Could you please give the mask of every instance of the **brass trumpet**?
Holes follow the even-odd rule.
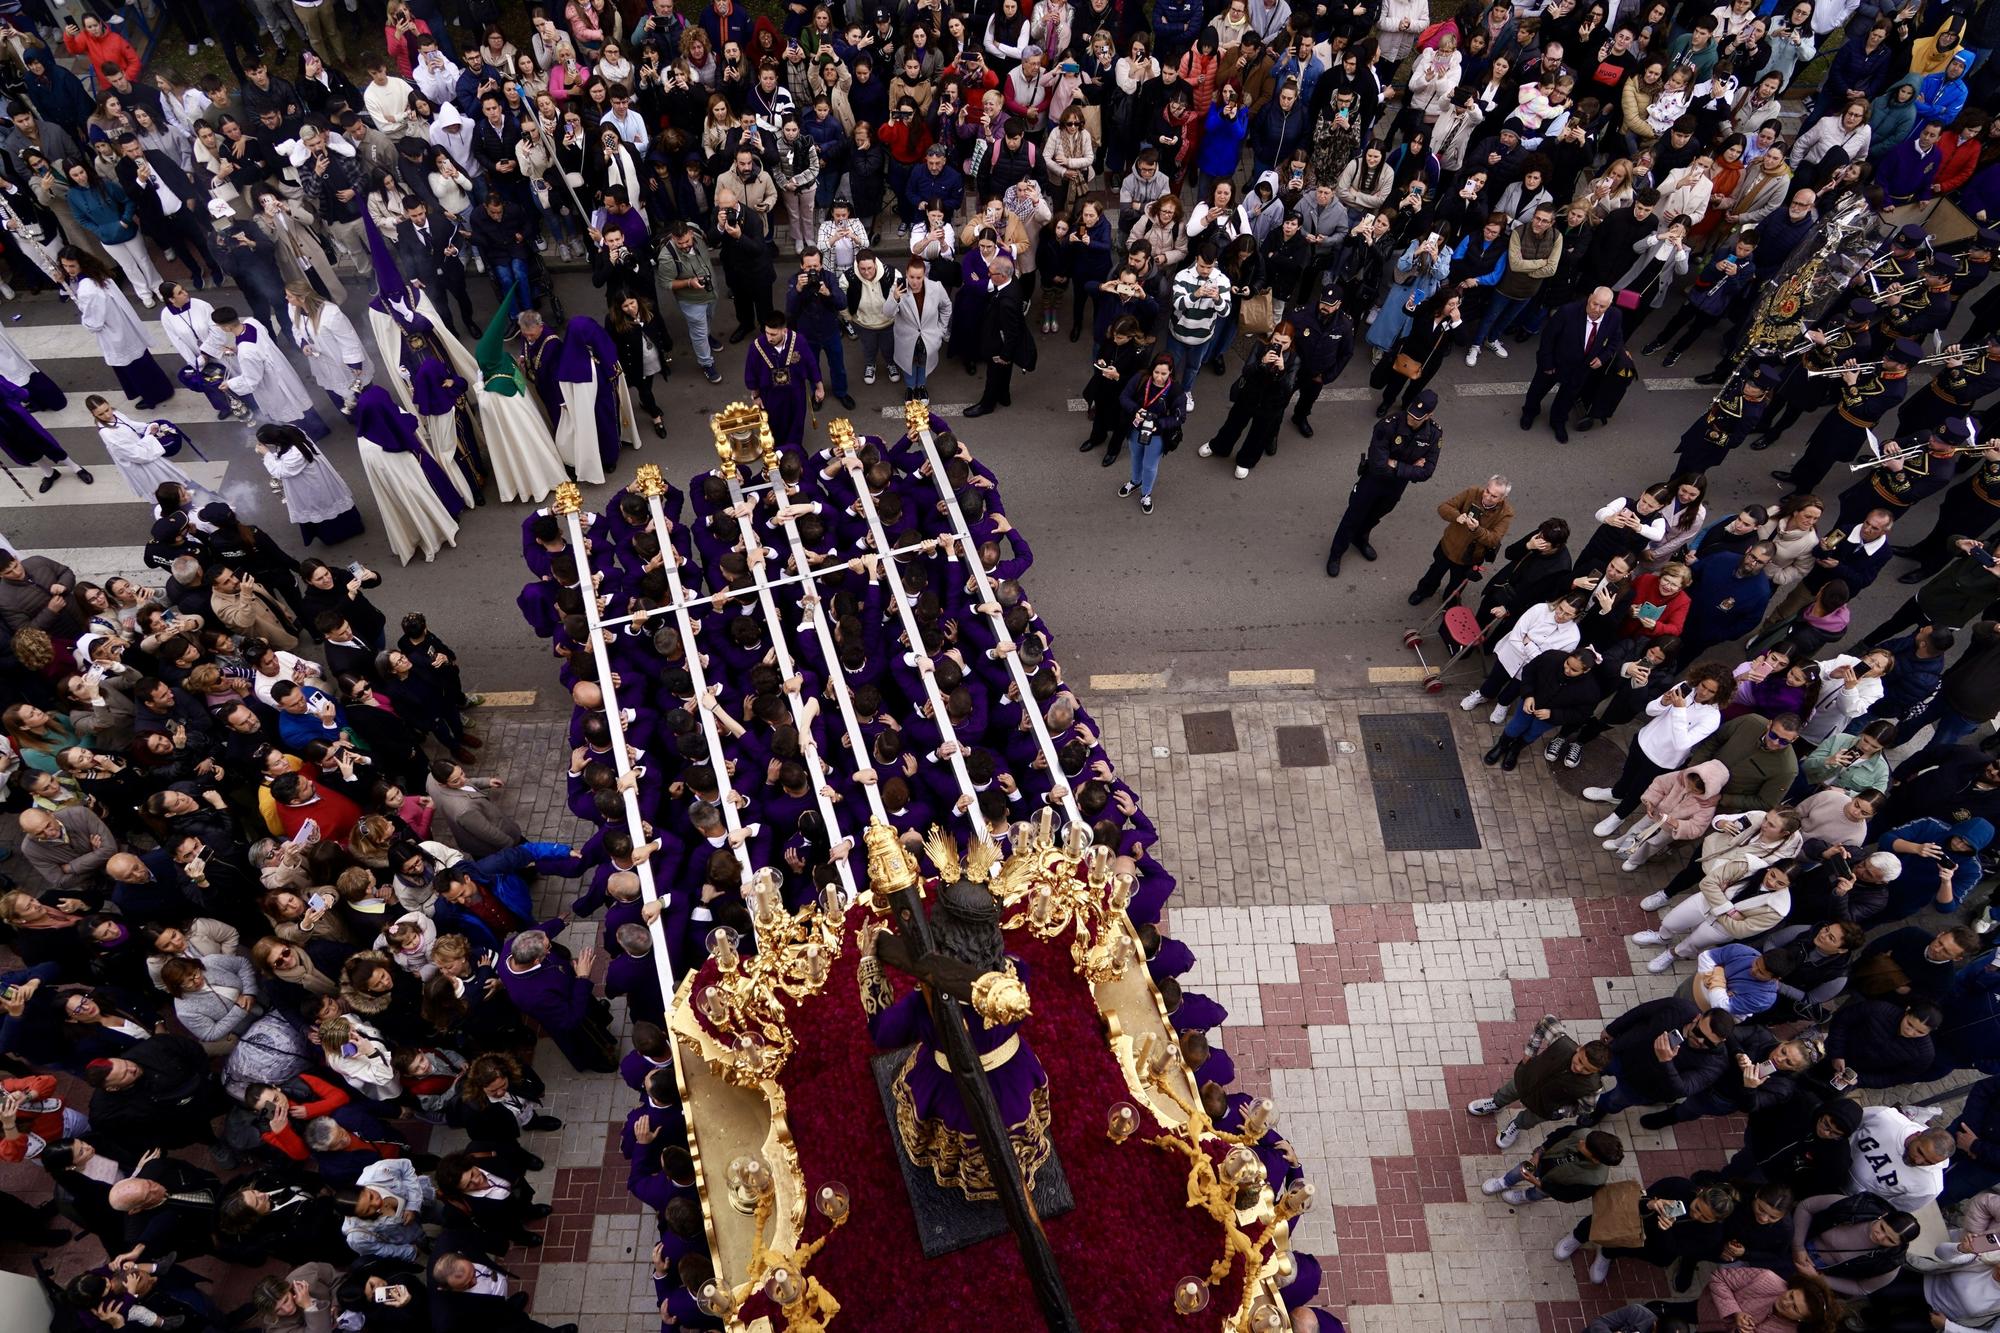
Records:
[[[1841,365],[1823,369],[1810,368],[1806,371],[1807,377],[1821,377],[1839,375],[1851,370],[1865,374],[1879,371],[1885,363],[1881,360],[1851,365]],[[1921,358],[1915,364],[1921,366],[1941,364],[1970,358],[1975,352],[1955,345],[1934,355]]]

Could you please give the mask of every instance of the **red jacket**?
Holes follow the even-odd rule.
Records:
[[[351,1100],[346,1091],[309,1073],[303,1073],[298,1077],[313,1090],[315,1097],[311,1102],[293,1103],[294,1109],[303,1113],[289,1119],[281,1130],[273,1131],[267,1128],[261,1134],[262,1140],[292,1160],[303,1162],[311,1160],[310,1153],[297,1131],[297,1126],[311,1119],[329,1114]]]
[[[1957,190],[1969,180],[1979,164],[1983,138],[1962,140],[1954,130],[1947,130],[1940,138],[1938,146],[1941,154],[1941,163],[1934,182],[1933,190],[1935,195],[1942,196]]]
[[[1626,638],[1641,635],[1651,637],[1678,636],[1682,631],[1691,600],[1686,590],[1682,589],[1669,599],[1662,597],[1659,591],[1659,575],[1648,572],[1634,579],[1633,612],[1625,628]],[[1635,609],[1644,604],[1662,607],[1662,614],[1650,628],[1643,627]]]
[[[71,53],[87,56],[93,74],[97,73],[105,63],[116,63],[128,78],[136,82],[141,77],[142,65],[136,51],[124,37],[107,28],[102,34],[94,37],[80,29],[67,32],[64,40],[66,49]]]
[[[17,1163],[26,1160],[30,1133],[40,1138],[45,1144],[64,1137],[63,1104],[58,1098],[51,1109],[32,1113],[24,1111],[16,1126],[19,1132],[15,1137],[0,1139],[0,1161]],[[31,1100],[53,1099],[58,1084],[54,1075],[37,1075],[0,1080],[0,1092],[25,1092]]]
[[[299,779],[312,785],[320,799],[301,805],[278,804],[276,812],[288,838],[296,835],[305,821],[311,819],[317,823],[322,839],[344,843],[360,817],[360,811],[352,800],[318,782],[302,772]]]
[[[921,116],[905,123],[893,116],[881,126],[876,136],[885,151],[899,164],[913,167],[920,163],[933,140],[930,128]]]

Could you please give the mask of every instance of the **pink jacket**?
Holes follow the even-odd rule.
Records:
[[[1702,1299],[1703,1325],[1718,1319],[1723,1327],[1731,1326],[1737,1314],[1748,1314],[1754,1322],[1755,1333],[1796,1333],[1797,1322],[1774,1313],[1773,1305],[1788,1286],[1783,1276],[1766,1269],[1751,1267],[1725,1267],[1715,1270]]]
[[[1707,832],[1729,774],[1726,764],[1712,760],[1693,767],[1664,774],[1653,780],[1642,796],[1642,806],[1648,814],[1660,820],[1672,837],[1678,840],[1698,838]],[[1707,793],[1698,797],[1684,779],[1689,772],[1698,775]]]

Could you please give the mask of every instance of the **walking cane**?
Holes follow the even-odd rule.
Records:
[[[35,499],[10,468],[0,464],[0,471],[4,471],[10,480],[27,500],[32,503]]]

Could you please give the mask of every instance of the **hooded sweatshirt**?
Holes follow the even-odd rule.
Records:
[[[1709,828],[1722,790],[1729,777],[1729,768],[1719,760],[1710,760],[1685,769],[1661,775],[1648,786],[1641,799],[1642,807],[1663,826],[1674,840],[1685,840],[1703,836]],[[1689,785],[1688,776],[1698,777],[1704,790],[1698,795]]]
[[[1911,74],[1898,81],[1871,102],[1871,111],[1868,123],[1871,135],[1870,156],[1877,159],[1909,138],[1914,132],[1918,122],[1916,95],[1922,80],[1921,75]],[[1912,95],[1907,98],[1899,97],[1899,89],[1909,87]]]
[[[1977,53],[1969,50],[1959,50],[1951,53],[1951,59],[1963,63],[1959,77],[1953,77],[1949,65],[1943,71],[1925,76],[1920,83],[1917,110],[1919,115],[1948,126],[1955,120],[1965,104],[1968,92],[1967,80],[1978,59]]]

